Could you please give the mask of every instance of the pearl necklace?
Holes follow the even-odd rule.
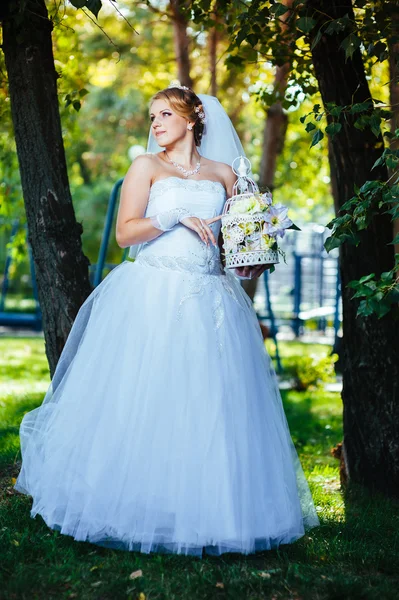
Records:
[[[170,159],[169,155],[167,153],[165,149],[164,151],[166,156],[171,164],[181,172],[186,178],[192,175],[194,175],[198,173],[200,169],[200,160],[196,163],[196,167],[194,169],[190,170],[185,169],[183,166]]]

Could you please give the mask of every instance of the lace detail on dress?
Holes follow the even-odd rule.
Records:
[[[169,176],[153,183],[150,190],[149,203],[169,190],[177,187],[181,187],[190,191],[197,191],[208,188],[211,193],[219,193],[224,195],[226,194],[225,189],[222,183],[210,180],[197,180],[183,179],[177,176]]]
[[[135,262],[138,264],[142,264],[162,269],[169,269],[196,274],[218,275],[223,272],[220,257],[219,250],[208,247],[201,243],[203,247],[201,256],[193,252],[188,253],[194,258],[189,258],[185,256],[158,255],[141,252],[138,256]]]

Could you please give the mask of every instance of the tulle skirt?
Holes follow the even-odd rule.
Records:
[[[86,299],[74,322],[43,404],[24,416],[20,430],[23,463],[14,489],[33,497],[31,517],[40,514],[49,527],[80,541],[87,541],[107,547],[148,553],[152,551],[194,555],[237,552],[246,554],[293,542],[319,523],[307,482],[291,439],[271,361],[266,353],[254,309],[238,281],[231,275],[196,274],[126,261],[117,266]]]

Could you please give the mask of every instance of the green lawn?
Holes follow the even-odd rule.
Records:
[[[13,481],[19,470],[18,426],[24,413],[41,403],[49,382],[49,374],[42,338],[0,338],[0,598],[48,600],[70,598],[101,600],[123,598],[135,600],[250,600],[295,599],[312,600],[371,599],[386,600],[398,598],[399,574],[399,505],[379,497],[371,497],[358,489],[343,495],[339,484],[338,461],[331,456],[330,449],[342,439],[341,413],[342,409],[339,394],[318,391],[306,392],[283,392],[283,399],[293,438],[309,481],[322,524],[292,545],[283,546],[278,550],[246,556],[231,554],[200,559],[170,555],[144,554],[107,550],[88,543],[77,542],[47,528],[41,518],[31,519],[29,515],[31,499],[13,491]],[[280,350],[286,362],[294,352],[327,352],[328,348],[282,343]],[[140,576],[133,577],[132,573],[142,570]]]

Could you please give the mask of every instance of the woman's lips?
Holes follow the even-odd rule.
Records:
[[[166,133],[165,131],[161,131],[160,133],[159,131],[155,133],[156,138],[157,137],[164,134],[165,133]]]

